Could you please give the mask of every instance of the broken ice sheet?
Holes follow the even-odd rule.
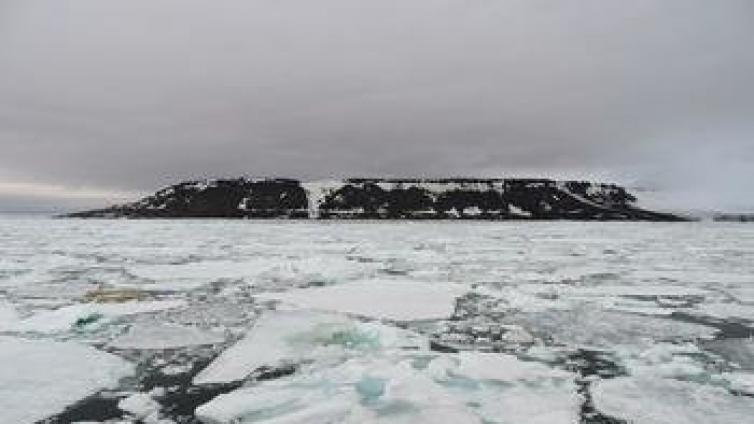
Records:
[[[539,364],[528,363],[506,355],[465,353],[457,356],[423,353],[352,358],[334,367],[307,368],[292,376],[247,387],[218,397],[197,409],[197,417],[209,424],[268,422],[305,423],[317,422],[376,423],[455,422],[459,423],[554,424],[576,422],[581,398],[576,392],[572,374]],[[489,366],[498,367],[490,375]]]
[[[279,293],[264,293],[256,296],[260,299],[276,300],[302,308],[330,311],[351,314],[364,317],[397,321],[414,321],[450,318],[454,310],[455,299],[469,290],[467,285],[450,283],[391,280],[369,280],[335,285],[321,288],[295,289]]]
[[[137,276],[151,280],[153,288],[180,290],[190,290],[214,281],[243,281],[256,287],[273,288],[312,284],[329,284],[348,281],[369,276],[377,270],[377,265],[357,262],[338,256],[319,255],[315,257],[297,257],[259,256],[234,260],[207,260],[178,264],[160,264],[138,265],[131,267],[130,271]]]
[[[217,344],[224,341],[224,336],[219,333],[198,328],[165,323],[153,323],[138,323],[131,325],[127,333],[120,336],[107,345],[117,349],[170,349],[188,346]]]
[[[330,359],[345,358],[349,356],[367,354],[372,351],[391,349],[410,349],[415,350],[425,346],[424,341],[412,332],[375,323],[360,322],[344,316],[326,313],[299,311],[270,311],[263,314],[248,332],[245,337],[224,352],[194,378],[194,384],[227,383],[244,379],[254,371],[263,367],[274,368],[288,366],[323,358]]]
[[[642,344],[647,341],[693,341],[703,339],[712,339],[717,332],[715,328],[671,319],[605,310],[598,306],[590,304],[577,304],[568,310],[551,310],[534,313],[519,314],[510,318],[512,322],[520,325],[536,334],[545,335],[557,343],[569,346],[602,349],[611,349],[614,345],[629,344]]]
[[[722,378],[726,380],[730,389],[735,392],[745,394],[750,396],[754,396],[754,373],[750,372],[737,372],[727,372],[722,374]]]
[[[13,325],[7,326],[6,331],[44,333],[54,333],[67,331],[103,321],[107,319],[124,316],[155,312],[182,307],[186,305],[185,300],[155,300],[151,301],[132,301],[120,303],[81,303],[67,306],[52,310],[40,311],[25,319],[16,321]]]
[[[715,303],[706,303],[699,305],[693,312],[715,318],[726,319],[742,320],[754,323],[754,304],[743,304],[735,302],[717,302]],[[752,333],[754,333],[754,324],[752,326]]]
[[[734,368],[750,371],[754,371],[754,338],[732,338],[730,339],[716,340],[704,343],[704,348],[722,357]]]
[[[677,423],[700,424],[726,424],[750,422],[754,412],[754,399],[750,397],[736,396],[723,388],[685,381],[648,376],[639,377],[620,377],[596,382],[592,386],[592,395],[596,408],[607,415],[638,424],[673,424]]]
[[[117,356],[71,342],[58,342],[7,337],[0,337],[0,420],[4,424],[17,424],[34,422],[62,411],[65,407],[102,389],[115,387],[120,379],[133,373],[133,366]]]
[[[155,422],[159,420],[159,416],[160,404],[153,399],[148,393],[137,393],[120,400],[117,406],[121,410],[128,413],[135,418],[144,421],[149,418],[148,422]]]

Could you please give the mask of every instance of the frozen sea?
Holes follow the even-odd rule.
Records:
[[[754,416],[754,225],[725,223],[423,222],[315,222],[222,220],[78,220],[0,217],[0,423],[136,422],[141,423],[521,423],[745,423]]]

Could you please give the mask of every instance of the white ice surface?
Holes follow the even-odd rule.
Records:
[[[145,313],[149,313],[186,306],[186,302],[182,300],[163,300],[161,301],[132,301],[120,303],[81,303],[50,310],[39,312],[25,319],[19,321],[8,329],[17,332],[55,333],[71,330],[78,320],[93,318],[98,320]]]
[[[716,302],[714,303],[705,303],[700,305],[695,309],[701,314],[717,318],[743,320],[754,322],[754,304],[742,304],[729,302],[725,303],[721,302]]]
[[[260,259],[245,261],[230,261],[226,260],[214,261],[209,260],[177,264],[150,264],[133,266],[129,268],[130,272],[139,277],[153,281],[157,287],[164,289],[178,289],[187,290],[215,281],[227,279],[242,279],[255,274],[257,268],[263,265],[264,261]]]
[[[256,296],[261,299],[277,300],[303,308],[331,311],[351,314],[359,316],[397,321],[413,321],[449,318],[453,312],[456,298],[469,290],[468,286],[453,283],[384,280],[370,280],[317,288],[299,289],[276,293],[264,293]]]
[[[744,372],[737,371],[724,373],[721,375],[728,383],[731,390],[750,395],[754,395],[754,372]]]
[[[0,301],[0,331],[7,331],[12,329],[18,323],[19,319],[18,313],[16,311],[15,307],[11,304],[6,302]]]
[[[153,399],[148,393],[136,393],[119,401],[117,406],[121,410],[129,413],[137,419],[143,419],[158,412],[161,408],[160,404]]]
[[[377,267],[373,264],[360,263],[340,256],[296,257],[279,257],[258,256],[232,261],[225,260],[193,262],[180,264],[160,264],[142,265],[130,267],[130,271],[137,276],[153,281],[152,287],[185,290],[195,288],[211,282],[234,280],[242,281],[257,287],[274,287],[282,285],[286,287],[311,283],[328,284],[366,277],[374,273]]]
[[[438,355],[425,352],[413,357],[404,355],[388,355],[354,358],[332,367],[305,369],[293,376],[241,389],[218,397],[197,409],[197,416],[206,424],[253,423],[424,423],[447,422],[451,423],[566,424],[576,421],[581,398],[577,395],[572,374],[505,356],[498,363],[491,354]],[[491,365],[507,367],[493,376],[485,375],[477,381],[471,376],[479,376],[483,368]],[[422,358],[430,364],[419,367]]]
[[[294,365],[319,358],[342,358],[355,355],[367,354],[371,351],[388,349],[417,348],[422,346],[422,342],[411,332],[375,323],[362,323],[343,316],[326,313],[299,311],[285,311],[277,312],[269,311],[259,318],[243,339],[225,351],[194,378],[194,384],[222,383],[241,380],[260,367],[278,367],[288,365]]]
[[[27,424],[47,417],[61,411],[67,406],[101,389],[115,387],[120,379],[133,373],[133,366],[119,357],[89,347],[70,342],[58,342],[7,337],[0,337],[0,409],[0,421],[4,424]]]
[[[698,424],[734,424],[750,422],[754,412],[754,399],[733,395],[723,388],[684,381],[654,377],[620,377],[599,381],[592,385],[592,396],[596,408],[605,414],[637,424],[673,424],[677,423]]]
[[[694,287],[675,285],[605,285],[586,287],[578,287],[563,291],[563,294],[579,296],[645,296],[649,297],[666,296],[706,296],[711,295],[709,291]]]
[[[110,347],[121,349],[168,349],[188,346],[216,344],[224,341],[224,336],[219,333],[200,329],[193,327],[184,326],[173,324],[154,324],[138,323],[131,326],[127,333],[120,336],[109,343]]]
[[[444,356],[432,362],[430,366],[437,373],[442,373],[436,368],[439,367],[446,372],[476,380],[488,380],[514,382],[519,381],[535,381],[543,379],[570,379],[574,376],[568,372],[555,369],[541,363],[518,360],[514,355],[491,353],[462,352],[457,354]]]
[[[580,304],[565,310],[556,309],[520,315],[511,319],[516,323],[536,333],[546,334],[556,342],[568,346],[576,346],[601,349],[610,349],[623,345],[642,345],[647,342],[674,341],[693,341],[703,339],[712,339],[718,331],[713,327],[652,316],[606,310],[598,306],[587,304]]]

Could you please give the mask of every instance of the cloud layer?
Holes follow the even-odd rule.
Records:
[[[673,0],[659,1],[580,0],[573,3],[553,0],[426,0],[422,1],[286,0],[267,1],[129,0],[130,1],[0,1],[0,181],[94,187],[100,190],[150,190],[186,177],[236,175],[282,175],[308,179],[355,175],[593,175],[673,191],[681,205],[698,208],[753,208],[754,117],[754,3],[748,0]]]

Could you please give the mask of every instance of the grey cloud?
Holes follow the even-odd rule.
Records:
[[[750,185],[754,127],[754,52],[754,3],[748,0],[675,0],[657,1],[581,0],[576,2],[525,0],[356,1],[352,0],[202,1],[194,0],[66,1],[17,1],[0,2],[0,179],[89,186],[117,190],[149,190],[185,177],[245,174],[318,178],[347,175],[456,175],[591,172],[680,192],[692,191],[695,201],[710,207],[754,207],[739,200],[754,193]],[[717,185],[699,181],[717,181],[732,189],[725,195],[710,195]],[[692,164],[697,172],[684,172]]]

